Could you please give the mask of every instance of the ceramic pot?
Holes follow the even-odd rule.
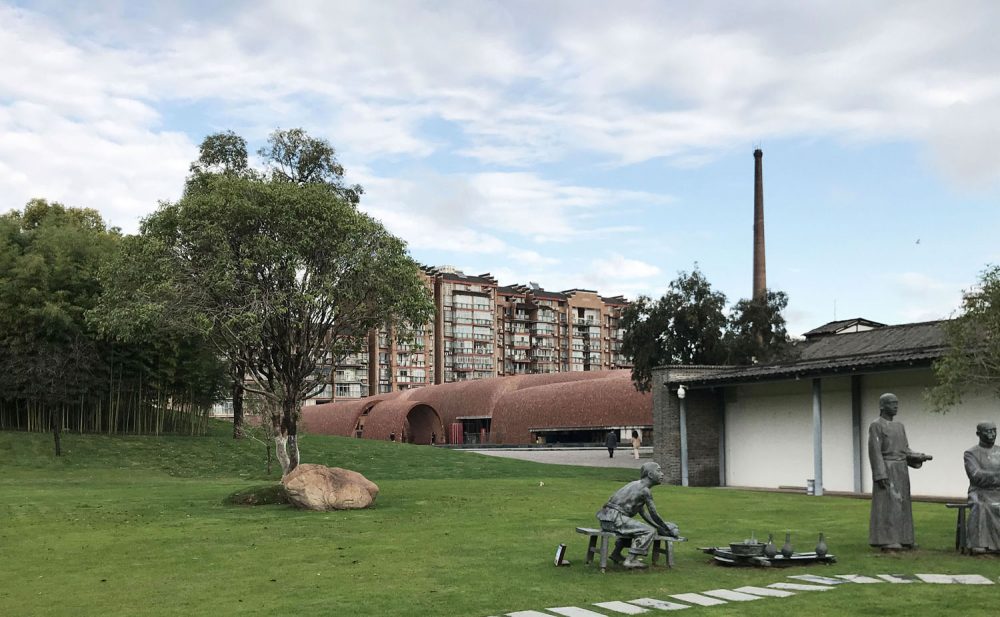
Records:
[[[828,552],[828,547],[826,543],[824,537],[824,533],[820,532],[818,542],[815,548],[816,555],[819,557],[825,557]]]
[[[780,551],[783,557],[787,559],[793,555],[793,548],[790,539],[790,532],[786,532],[785,541]]]
[[[775,557],[778,551],[776,546],[773,541],[773,534],[769,534],[768,540],[764,548],[764,556],[769,559],[771,559]]]

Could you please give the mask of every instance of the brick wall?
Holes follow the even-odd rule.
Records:
[[[719,486],[720,433],[723,429],[723,409],[720,392],[713,389],[703,390],[687,389],[686,400],[689,486]],[[675,382],[665,386],[664,382],[676,379],[678,374],[670,369],[660,369],[653,374],[654,459],[664,470],[666,483],[681,485],[680,430],[680,411]]]

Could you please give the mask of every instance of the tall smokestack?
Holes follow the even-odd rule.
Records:
[[[763,197],[762,162],[762,149],[755,149],[753,154],[755,161],[754,206],[754,225],[753,229],[754,241],[753,264],[753,299],[763,298],[766,292],[766,273],[765,250]]]

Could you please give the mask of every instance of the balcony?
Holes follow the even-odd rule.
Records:
[[[398,383],[406,383],[421,384],[426,383],[427,379],[426,377],[416,376],[397,376],[396,381]]]

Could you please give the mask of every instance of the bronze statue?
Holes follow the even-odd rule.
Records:
[[[915,547],[910,486],[908,467],[919,468],[934,457],[910,450],[903,425],[893,420],[898,411],[898,399],[894,394],[886,393],[879,398],[880,417],[870,424],[869,431],[868,449],[873,481],[869,539],[869,545],[887,550],[911,549]]]
[[[621,560],[621,552],[625,544],[625,539],[631,539],[631,545],[622,565],[627,568],[644,568],[648,566],[638,558],[646,555],[657,534],[678,538],[679,530],[675,524],[663,520],[659,515],[654,505],[650,488],[663,482],[663,473],[658,463],[648,462],[641,466],[640,480],[629,483],[614,493],[608,501],[596,515],[603,531],[613,532],[622,538],[617,543],[611,558],[616,562]],[[649,524],[640,522],[631,517],[638,515]]]
[[[978,444],[964,451],[964,464],[970,483],[968,494],[970,513],[967,524],[966,547],[974,554],[1000,551],[1000,448],[995,445],[997,433],[996,425],[991,422],[984,422],[977,425]]]

